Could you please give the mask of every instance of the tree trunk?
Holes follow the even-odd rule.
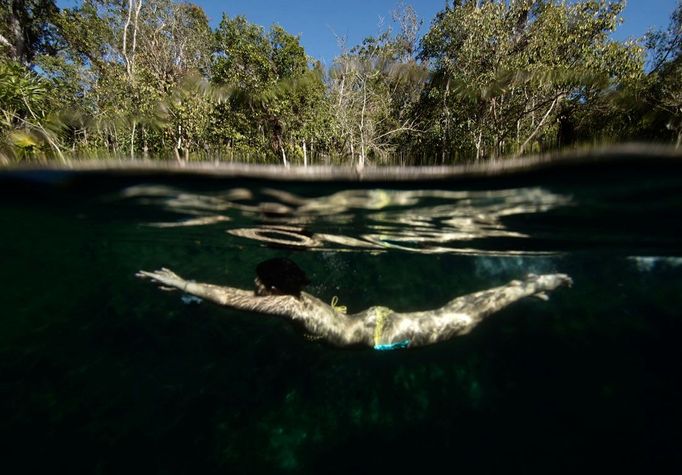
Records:
[[[143,124],[142,128],[143,146],[143,157],[146,161],[149,157],[148,138],[146,129]]]
[[[133,160],[134,158],[134,147],[135,143],[136,125],[137,125],[136,121],[133,121],[132,128],[130,144],[130,159]]]
[[[481,148],[482,146],[482,131],[479,131],[478,137],[475,144],[476,148],[476,162],[480,162],[479,161],[482,156]]]
[[[15,59],[24,64],[28,64],[28,55],[27,46],[25,40],[25,35],[19,20],[23,2],[19,0],[14,0],[12,3],[9,29],[13,37],[13,41],[9,41],[12,45],[11,51],[13,54]]]
[[[445,119],[445,132],[443,140],[443,145],[441,155],[441,164],[444,165],[446,160],[446,149],[449,145],[449,137],[450,117],[450,113],[449,108],[447,104],[447,100],[449,95],[450,85],[450,80],[449,76],[446,85],[445,92],[443,98],[443,107],[445,111],[446,118]]]
[[[132,72],[131,61],[128,55],[127,50],[127,41],[128,29],[130,25],[132,17],[133,5],[134,0],[128,0],[128,10],[126,22],[123,29],[122,36],[122,54],[124,58],[126,65],[126,71],[128,75],[129,79],[132,78]]]
[[[354,162],[354,147],[352,134],[351,133],[350,142],[351,161],[351,166]]]
[[[182,148],[182,142],[181,127],[179,124],[178,129],[178,137],[176,145],[174,149],[174,152],[176,160],[180,163],[182,163],[182,159],[180,155],[180,151]]]
[[[365,162],[365,152],[366,154],[365,145],[365,135],[364,131],[365,117],[367,101],[367,89],[366,78],[363,84],[363,103],[361,115],[360,132],[360,146],[361,148],[359,157],[358,166],[360,169],[364,168]]]
[[[366,151],[365,150],[364,135],[361,131],[360,137],[361,141],[360,142],[360,152],[358,162],[358,166],[360,169],[364,168],[365,164],[365,155]]]
[[[304,158],[304,167],[306,167],[308,166],[307,153],[306,143],[305,138],[302,143],[303,154]]]
[[[136,8],[134,21],[133,28],[132,55],[131,73],[134,73],[135,58],[137,41],[137,37],[139,25],[139,16],[142,6],[142,0],[137,0],[137,4]]]
[[[286,167],[290,166],[287,160],[285,149],[283,143],[282,137],[278,137],[279,148],[280,148],[282,156],[283,164]]]

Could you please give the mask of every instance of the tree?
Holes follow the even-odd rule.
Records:
[[[189,157],[189,143],[198,150],[201,139],[187,136],[187,130],[198,130],[197,124],[187,127],[191,120],[182,113],[200,119],[189,103],[196,98],[199,103],[204,99],[178,92],[187,88],[187,78],[198,78],[209,71],[212,37],[206,14],[195,5],[163,0],[130,0],[123,2],[108,0],[85,0],[81,5],[63,10],[54,19],[60,39],[58,55],[39,57],[40,67],[55,85],[64,91],[57,109],[68,110],[72,123],[70,141],[74,147],[103,148],[118,156],[126,151],[132,158],[141,150],[145,157],[150,151],[173,150],[177,159]],[[178,101],[181,96],[185,106],[180,107]],[[174,104],[179,107],[162,107]]]
[[[0,7],[0,52],[4,51],[7,57],[28,66],[32,61],[36,54],[52,50],[54,37],[53,39],[54,30],[52,24],[52,17],[59,11],[54,0],[9,0]]]
[[[651,57],[648,73],[644,68],[644,47],[634,42],[615,42],[609,36],[618,24],[624,0],[457,0],[447,3],[418,45],[421,22],[411,6],[400,3],[391,16],[391,22],[357,46],[343,50],[328,71],[307,56],[299,38],[276,24],[267,29],[226,14],[213,32],[202,8],[174,0],[84,0],[60,11],[53,0],[7,0],[0,7],[0,133],[5,157],[64,158],[64,154],[142,157],[174,156],[180,163],[198,157],[217,156],[308,164],[321,158],[347,161],[361,168],[368,164],[399,163],[420,164],[489,159],[574,145],[577,141],[659,140],[682,143],[682,6],[678,2],[668,29],[649,33],[645,42]]]
[[[672,14],[669,27],[665,30],[653,31],[647,34],[644,39],[649,53],[649,71],[634,80],[623,82],[616,87],[606,90],[587,104],[575,104],[572,113],[576,135],[591,141],[652,141],[677,143],[678,148],[682,138],[682,62],[680,54],[682,39],[682,4],[678,3]]]
[[[678,149],[682,144],[682,2],[679,2],[672,13],[668,30],[653,32],[648,35],[648,45],[653,57],[653,65],[649,77],[651,85],[648,96],[648,102],[653,108],[652,121],[665,123],[665,129],[657,127],[659,138],[665,138],[665,130],[671,131]]]
[[[425,68],[417,63],[414,57],[416,34],[421,23],[412,7],[401,5],[392,15],[399,28],[396,34],[390,26],[375,37],[368,37],[359,45],[338,57],[330,73],[330,93],[337,124],[339,140],[345,153],[349,154],[353,163],[357,157],[357,164],[361,169],[370,160],[380,163],[385,162],[397,152],[403,138],[416,132],[412,109],[419,97],[427,76]]]
[[[460,1],[440,12],[422,42],[420,58],[434,68],[434,78],[424,95],[422,109],[432,109],[427,116],[431,145],[441,149],[441,161],[445,162],[454,157],[472,157],[476,160],[512,152],[518,155],[530,150],[539,150],[555,145],[557,141],[559,116],[568,109],[565,104],[589,104],[602,91],[616,87],[620,82],[639,79],[642,73],[642,51],[635,44],[619,43],[609,39],[609,33],[616,27],[623,1],[583,1],[570,4],[553,0],[519,0],[514,2],[486,1]]]
[[[228,93],[214,111],[211,128],[214,141],[235,149],[240,153],[266,155],[278,153],[286,166],[292,154],[299,156],[307,163],[307,146],[320,138],[320,131],[318,114],[324,115],[325,94],[321,75],[308,67],[308,59],[298,37],[290,34],[275,24],[267,34],[262,27],[251,24],[243,17],[231,18],[225,14],[215,34],[216,46],[211,77],[213,83],[226,89]]]

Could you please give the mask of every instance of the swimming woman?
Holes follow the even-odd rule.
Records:
[[[293,262],[285,259],[276,259],[262,263],[257,270],[256,291],[188,281],[166,268],[152,272],[140,271],[136,275],[141,278],[148,278],[167,290],[179,290],[224,306],[255,312],[282,316],[302,324],[307,332],[337,346],[364,345],[380,350],[416,347],[436,343],[460,335],[467,334],[488,316],[523,298],[533,296],[546,300],[548,292],[562,286],[571,286],[572,279],[564,274],[529,275],[523,280],[514,280],[505,285],[458,297],[433,310],[410,312],[398,312],[384,306],[374,306],[355,314],[346,314],[343,308],[328,304],[300,289],[309,281]]]

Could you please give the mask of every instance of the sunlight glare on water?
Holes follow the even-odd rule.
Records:
[[[225,192],[199,194],[166,187],[141,185],[128,188],[121,195],[143,206],[150,206],[178,217],[169,221],[144,223],[150,227],[164,228],[220,226],[233,236],[266,244],[321,251],[399,250],[423,253],[464,253],[485,251],[470,248],[467,244],[475,240],[493,240],[497,238],[524,239],[530,236],[503,224],[504,217],[545,212],[559,207],[572,205],[570,196],[554,194],[541,188],[528,188],[512,190],[478,191],[413,190],[405,191],[379,189],[339,191],[330,195],[306,198],[281,190],[266,188],[253,191],[245,188],[232,189]],[[509,253],[513,249],[499,249]]]

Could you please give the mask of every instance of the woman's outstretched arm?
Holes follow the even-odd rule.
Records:
[[[521,299],[532,296],[547,300],[547,293],[559,287],[572,285],[572,280],[567,274],[554,274],[536,275],[530,274],[524,281],[515,280],[505,285],[455,298],[440,308],[428,311],[404,313],[395,313],[383,336],[387,342],[408,341],[410,347],[430,344],[446,340],[455,336],[467,334],[487,317]]]
[[[533,296],[545,300],[550,297],[546,294],[562,286],[572,286],[572,280],[567,274],[548,274],[540,275],[530,274],[523,280],[514,280],[505,285],[455,298],[444,306],[444,310],[452,312],[463,313],[471,317],[474,326],[484,318],[523,298]]]
[[[140,271],[136,274],[137,277],[149,279],[159,284],[163,288],[169,290],[177,289],[192,295],[211,301],[220,305],[232,307],[243,310],[290,317],[295,320],[301,313],[301,303],[295,296],[285,295],[257,296],[252,291],[189,281],[184,279],[167,268],[163,268],[154,272]]]
[[[149,279],[159,284],[163,289],[172,290],[177,289],[192,295],[203,298],[218,304],[243,310],[286,317],[298,322],[312,335],[320,336],[330,343],[339,346],[344,346],[361,343],[365,337],[362,326],[363,322],[359,320],[353,320],[311,295],[302,292],[300,298],[290,295],[274,295],[258,296],[252,291],[203,283],[187,281],[168,269],[164,268],[155,272],[140,271],[135,275],[141,278]]]

